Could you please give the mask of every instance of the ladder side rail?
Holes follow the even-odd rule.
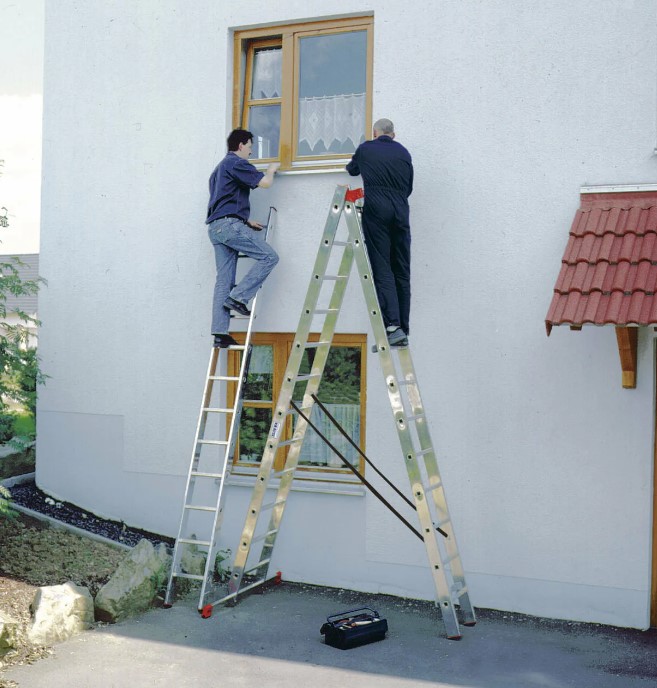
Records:
[[[319,389],[330,350],[333,337],[354,260],[353,244],[349,243],[344,248],[337,275],[342,278],[335,282],[329,302],[328,309],[320,335],[320,341],[329,343],[317,348],[311,371],[312,376],[308,381],[305,389],[302,405],[309,417],[312,412],[315,397]],[[279,531],[284,509],[294,476],[294,470],[297,466],[308,424],[303,417],[298,416],[293,437],[294,442],[288,450],[284,471],[279,483],[279,487],[275,501],[277,505],[273,509],[268,529],[269,534],[263,544],[262,551],[259,561],[269,558]],[[290,408],[294,386],[292,382],[290,394],[286,401],[286,408]],[[285,383],[290,382],[286,376]],[[304,310],[304,315],[308,315]]]
[[[218,538],[223,520],[223,505],[227,480],[232,470],[232,460],[242,414],[244,389],[246,384],[252,351],[251,341],[258,303],[259,289],[252,299],[251,308],[251,315],[248,320],[247,327],[240,365],[239,378],[235,392],[235,399],[232,416],[229,426],[223,466],[219,480],[219,486],[210,539],[211,543],[209,548],[205,566],[203,582],[201,588],[198,608],[202,609],[209,593],[214,572],[214,560],[219,547]],[[275,229],[277,217],[277,211],[275,207],[270,207],[266,226],[264,230],[264,240],[268,240]]]
[[[233,572],[229,584],[229,593],[235,593],[239,588],[249,553],[251,543],[278,449],[280,435],[289,409],[289,403],[293,390],[293,383],[288,393],[289,383],[284,382],[275,407],[269,432],[246,517],[239,545],[235,554],[232,567]],[[312,313],[316,308],[322,285],[322,278],[326,271],[331,251],[344,205],[346,187],[337,187],[332,202],[320,242],[320,249],[316,257],[311,278],[292,349],[285,372],[284,380],[295,378],[298,374],[312,324]]]
[[[354,244],[355,259],[380,359],[381,368],[386,382],[390,402],[419,519],[437,595],[436,603],[440,607],[448,637],[456,638],[461,636],[448,581],[443,566],[443,561],[433,525],[432,516],[424,489],[419,465],[405,413],[392,357],[373,281],[371,268],[365,245],[360,216],[354,204],[348,201],[345,205],[345,214],[350,234]]]
[[[448,507],[444,485],[441,477],[435,452],[431,439],[429,427],[425,417],[416,423],[416,430],[421,450],[431,450],[423,454],[426,471],[430,484],[438,485],[431,492],[437,518],[442,527],[449,535],[443,542],[449,561],[449,566],[464,620],[464,624],[471,625],[476,622],[475,612],[470,600],[465,578],[465,574],[452,520]],[[426,415],[420,392],[419,384],[409,349],[399,349],[399,362],[405,380],[409,383],[406,387],[408,400],[412,413]]]
[[[189,504],[193,491],[194,477],[192,473],[198,463],[200,455],[200,446],[198,442],[203,436],[207,414],[204,409],[208,406],[212,393],[214,380],[211,378],[215,375],[219,350],[213,348],[209,360],[201,405],[199,413],[192,452],[190,460],[178,532],[175,542],[171,568],[165,596],[165,604],[171,604],[173,595],[173,587],[175,583],[175,576],[182,554],[179,540],[183,535],[183,531],[186,525],[187,515],[186,505]]]
[[[348,278],[353,262],[353,249],[349,243],[344,248],[338,274],[342,279],[335,281],[329,304],[329,312],[326,316],[319,340],[327,343],[317,348],[311,371],[312,376],[307,382],[303,399],[303,407],[311,412],[314,401],[312,397],[318,390],[328,356],[339,310],[343,300]],[[267,530],[268,534],[263,543],[258,563],[269,559],[274,546],[301,451],[307,426],[303,418],[298,418],[279,483],[269,524]],[[313,313],[304,308],[302,317],[307,319],[307,332],[301,337],[296,336],[276,408],[281,414],[281,426],[288,414],[305,345],[307,341]],[[236,556],[231,583],[235,586],[241,585],[241,581],[250,551],[251,542],[262,502],[261,498],[256,514],[249,512],[252,517],[253,529],[246,530],[240,542],[241,555],[239,560]],[[295,348],[301,355],[298,362],[291,360]],[[266,580],[268,573],[268,566],[262,577]],[[269,442],[273,442],[271,436]]]

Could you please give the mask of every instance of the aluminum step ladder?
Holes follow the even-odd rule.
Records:
[[[236,601],[239,595],[275,580],[269,573],[274,547],[299,458],[308,423],[290,407],[295,386],[300,382],[306,384],[301,409],[309,419],[314,402],[312,395],[318,392],[352,266],[355,261],[368,310],[375,343],[374,351],[378,352],[397,431],[436,591],[436,605],[440,607],[448,639],[458,639],[461,635],[456,610],[459,604],[463,625],[474,625],[476,621],[467,586],[424,409],[409,347],[389,347],[365,246],[357,201],[363,196],[362,190],[338,185],[332,201],[291,352],[278,398],[243,530],[233,562],[228,594],[212,604]],[[299,375],[304,353],[311,348],[317,349],[309,375]],[[292,440],[280,441],[282,428],[289,414],[296,418]],[[278,448],[289,445],[283,470],[275,471],[274,462]],[[311,342],[309,337],[314,317],[324,319],[319,340]],[[280,479],[275,498],[263,505],[271,478]],[[344,242],[336,240],[339,223],[344,215],[349,234]],[[326,284],[330,290],[327,308],[318,307],[321,290]],[[269,523],[263,533],[256,535],[258,520],[262,514],[269,514]],[[338,251],[339,265],[332,275],[326,271],[334,251]],[[252,548],[263,543],[254,563],[248,563]]]
[[[258,294],[251,300],[251,316],[232,315],[232,319],[247,321],[244,344],[212,349],[210,356],[187,479],[181,518],[173,552],[172,565],[165,596],[165,606],[171,606],[175,595],[175,585],[177,578],[201,582],[198,610],[202,611],[212,590],[219,535],[222,522],[226,482],[231,473],[233,455],[241,417],[244,387],[247,379],[252,348],[251,340],[258,302]],[[183,567],[186,547],[193,556],[199,551],[206,554],[205,566],[203,575],[186,572]],[[242,352],[238,375],[228,375],[227,357],[230,351]],[[270,238],[275,228],[277,212],[272,206],[264,232],[266,240]],[[227,407],[225,399],[234,398],[233,406]],[[233,394],[229,394],[231,386],[235,388]],[[237,258],[247,258],[242,253]]]

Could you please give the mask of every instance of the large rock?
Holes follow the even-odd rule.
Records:
[[[68,582],[61,585],[42,587],[38,589],[31,605],[33,622],[28,631],[28,638],[34,645],[48,645],[66,640],[88,628],[94,623],[94,608],[92,596],[86,588]]]
[[[20,623],[8,615],[4,614],[0,611],[0,657],[4,656],[4,655],[15,647],[17,640],[17,634]]]
[[[95,600],[96,619],[113,623],[127,617],[144,611],[149,608],[156,594],[167,582],[171,558],[167,553],[165,545],[161,543],[156,548],[147,539],[142,539],[119,566],[108,582],[100,589]]]

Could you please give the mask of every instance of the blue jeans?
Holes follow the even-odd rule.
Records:
[[[279,260],[277,253],[265,241],[261,232],[254,230],[237,218],[224,218],[213,221],[208,228],[208,234],[214,248],[216,267],[216,280],[214,290],[212,313],[212,334],[228,333],[230,321],[230,311],[222,306],[228,296],[246,304],[255,294]],[[235,281],[238,253],[244,254],[255,261],[240,283],[235,286]]]

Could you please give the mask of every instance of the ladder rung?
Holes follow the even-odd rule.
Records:
[[[312,313],[317,314],[327,314],[339,312],[339,309],[335,308],[331,309],[330,308],[328,309],[317,309]]]
[[[423,456],[433,452],[434,451],[432,447],[428,447],[430,448],[423,449],[416,452],[416,457],[421,456]]]
[[[321,341],[313,342],[308,342],[304,345],[306,349],[317,348],[324,345],[328,345],[332,344],[330,340],[325,340]]]
[[[334,240],[333,242],[333,246],[346,246],[350,244],[351,243],[350,241]]]
[[[261,541],[265,539],[271,535],[277,533],[279,529],[273,529],[251,540],[252,545],[253,543]]]
[[[206,546],[210,547],[211,543],[210,541],[199,540],[190,538],[179,538],[177,542],[182,543],[198,545]]]
[[[223,477],[221,473],[214,473],[198,471],[192,471],[190,474],[191,477],[199,477],[212,478],[219,479]]]
[[[346,279],[348,277],[345,275],[325,275],[321,278],[324,280],[333,281],[341,281]]]
[[[283,475],[287,473],[294,472],[296,469],[296,465],[295,467],[287,468],[277,472],[272,473],[273,477],[277,477]]]
[[[237,381],[241,378],[233,376],[210,376],[207,378],[211,380],[228,381]]]
[[[313,374],[307,374],[297,375],[295,379],[297,381],[304,381],[314,379],[321,377],[319,373],[315,373]]]
[[[427,487],[427,491],[433,491],[442,487],[442,483],[443,482],[439,481],[438,482],[429,484]]]
[[[296,410],[290,407],[286,412],[286,415],[293,415],[298,414]],[[301,411],[306,415],[308,416],[311,412],[311,408],[303,407],[301,407]]]
[[[204,412],[213,413],[219,413],[230,414],[234,413],[234,408],[209,407],[205,407],[202,409]]]
[[[184,509],[185,508],[191,510],[203,511],[210,512],[214,512],[216,511],[216,507],[207,506],[185,505]]]
[[[179,578],[183,578],[195,580],[204,580],[204,576],[202,575],[183,573],[185,572],[173,572],[173,574],[172,575]]]
[[[225,446],[229,443],[227,441],[209,440],[198,440],[197,442],[198,444],[217,445],[221,445]]]
[[[271,502],[261,507],[261,511],[267,510],[272,508],[280,504],[284,504],[286,500],[282,499],[283,500],[279,500],[272,502]]]
[[[411,415],[406,417],[406,420],[411,422],[419,419],[423,419],[425,418],[425,414],[418,414],[416,415]]]
[[[458,596],[456,597],[461,597],[466,594],[467,594],[468,590],[467,585],[465,585],[458,590],[457,590],[455,594]]]
[[[459,558],[459,556],[458,552],[457,552],[443,559],[443,565],[449,564],[451,562]]]
[[[259,563],[254,566],[248,569],[244,570],[244,575],[245,575],[251,572],[259,569],[268,564],[272,560],[268,558],[268,559],[261,560]]]
[[[291,445],[300,441],[301,441],[300,438],[292,438],[292,439],[279,442],[277,447],[282,447]]]

